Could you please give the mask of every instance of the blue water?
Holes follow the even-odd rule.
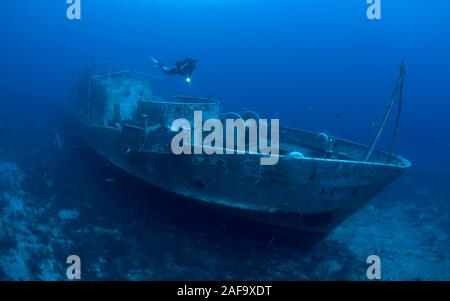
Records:
[[[24,1],[4,0],[0,9],[0,223],[0,279],[65,279],[66,256],[75,253],[86,259],[86,279],[365,279],[365,257],[376,250],[387,256],[385,279],[450,279],[449,204],[450,129],[448,83],[450,76],[450,2],[446,0],[382,0],[382,20],[367,20],[365,0],[340,1],[236,0],[140,0],[128,1],[110,0],[82,1],[82,20],[66,19],[67,4],[63,1]],[[216,229],[207,222],[192,227],[191,219],[158,204],[171,197],[137,182],[109,166],[73,137],[67,137],[63,151],[54,146],[55,133],[61,122],[59,112],[65,102],[73,97],[83,72],[93,64],[112,64],[129,69],[136,69],[162,76],[150,61],[151,56],[169,64],[190,55],[200,62],[190,85],[177,77],[165,77],[166,92],[217,97],[226,111],[254,110],[264,117],[279,117],[282,125],[317,131],[367,144],[386,107],[402,60],[406,63],[405,99],[396,152],[412,162],[412,169],[368,205],[378,208],[375,216],[364,208],[313,250],[306,254],[228,231],[219,225]],[[388,149],[393,122],[391,121],[379,147]],[[105,183],[104,178],[115,178],[115,184]]]

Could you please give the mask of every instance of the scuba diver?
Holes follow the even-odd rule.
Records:
[[[158,61],[154,58],[152,56],[152,59],[156,66],[158,66],[165,74],[172,75],[179,75],[185,77],[186,81],[189,82],[191,81],[191,76],[193,72],[196,68],[197,62],[195,59],[190,58],[186,58],[180,61],[177,61],[174,66],[170,67],[165,66],[164,64]]]

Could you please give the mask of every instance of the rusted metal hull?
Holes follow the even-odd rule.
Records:
[[[261,166],[257,155],[174,155],[170,153],[144,150],[136,151],[124,146],[126,142],[122,130],[82,123],[79,132],[86,142],[100,155],[121,169],[157,187],[198,202],[204,205],[244,219],[271,227],[277,231],[289,233],[316,233],[320,238],[327,234],[404,172],[410,164],[405,159],[402,164],[384,164],[355,161],[282,157],[276,166]],[[287,134],[294,136],[295,130],[286,129]],[[216,164],[219,160],[224,164]]]

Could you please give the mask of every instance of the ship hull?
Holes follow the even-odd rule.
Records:
[[[394,166],[330,160],[280,160],[279,165],[267,167],[259,166],[259,158],[245,155],[217,155],[211,157],[182,155],[145,151],[135,151],[125,145],[123,131],[118,129],[80,123],[78,131],[87,144],[101,156],[124,171],[152,185],[182,197],[192,204],[248,222],[260,225],[264,231],[268,230],[272,233],[293,238],[304,238],[314,243],[320,240],[395,179],[402,174],[405,168],[399,168]]]

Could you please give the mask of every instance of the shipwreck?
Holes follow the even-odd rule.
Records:
[[[220,103],[215,99],[186,96],[176,96],[171,99],[166,99],[156,93],[151,75],[134,71],[106,71],[90,75],[85,79],[81,96],[73,105],[73,112],[79,126],[78,131],[87,144],[101,156],[126,172],[152,185],[187,198],[206,207],[270,228],[276,233],[286,233],[297,236],[307,235],[322,238],[396,179],[411,165],[409,161],[393,153],[393,146],[389,153],[376,149],[377,143],[393,110],[394,104],[398,103],[400,112],[403,96],[403,83],[406,72],[402,63],[395,88],[383,118],[370,144],[366,146],[320,133],[285,127],[279,127],[279,148],[277,164],[271,165],[259,164],[263,153],[258,151],[249,151],[251,142],[246,140],[246,151],[238,155],[231,156],[224,153],[180,155],[174,154],[171,149],[171,141],[178,132],[170,127],[173,121],[180,118],[193,122],[194,111],[201,111],[205,119],[259,119],[255,112],[227,113],[220,112]],[[397,126],[394,133],[394,142],[397,135]]]

